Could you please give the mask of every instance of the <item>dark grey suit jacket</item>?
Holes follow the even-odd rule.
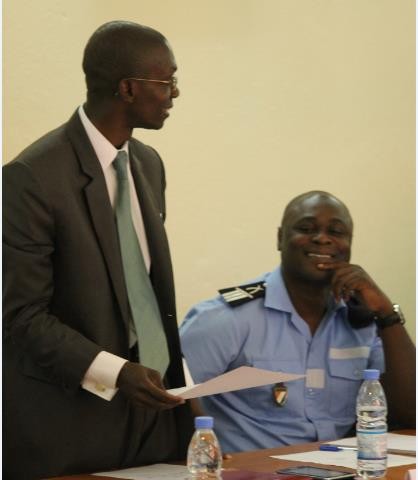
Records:
[[[119,391],[110,403],[82,389],[80,384],[88,367],[102,349],[128,359],[128,304],[115,221],[102,170],[77,113],[67,123],[38,140],[3,168],[3,316],[4,330],[3,363],[4,421],[3,458],[5,478],[32,479],[64,474],[102,470],[184,457],[185,447],[191,433],[191,420],[187,406],[160,413],[148,409],[133,408]],[[130,153],[132,171],[144,219],[152,263],[151,276],[169,345],[171,361],[166,377],[167,387],[183,386],[184,381],[176,319],[173,278],[168,245],[163,223],[165,216],[165,176],[161,159],[153,149],[135,140],[130,140]]]

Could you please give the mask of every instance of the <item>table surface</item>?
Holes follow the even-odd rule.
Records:
[[[317,450],[321,442],[309,443],[277,448],[245,452],[232,454],[232,458],[223,462],[223,468],[228,469],[237,469],[261,472],[272,472],[282,468],[298,465],[308,465],[319,466],[318,464],[290,461],[270,458],[271,455],[280,455]],[[404,480],[406,472],[410,469],[415,469],[415,464],[411,457],[411,464],[403,466],[389,468],[386,475],[386,480]],[[55,477],[49,480],[109,480],[110,477],[95,476],[87,475],[74,475],[70,476]],[[395,433],[415,435],[415,430],[403,430]],[[339,470],[352,471],[351,469],[340,467],[331,467]]]

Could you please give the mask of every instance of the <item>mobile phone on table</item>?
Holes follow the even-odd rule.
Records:
[[[315,478],[316,479],[328,480],[347,479],[355,477],[355,473],[324,468],[320,468],[309,466],[294,466],[296,467],[291,467],[277,470],[276,473],[284,474],[289,475],[297,475]]]

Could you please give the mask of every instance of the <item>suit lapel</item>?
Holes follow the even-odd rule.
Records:
[[[84,188],[88,208],[101,251],[104,257],[114,290],[125,324],[129,325],[129,310],[121,260],[117,230],[111,205],[102,169],[92,146],[76,111],[67,125],[67,133],[74,148],[82,170],[91,180]]]

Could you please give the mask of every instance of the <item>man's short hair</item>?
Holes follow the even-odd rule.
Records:
[[[102,96],[114,94],[117,90],[118,84],[121,79],[142,74],[144,62],[151,50],[155,47],[163,44],[167,41],[162,34],[152,28],[128,21],[111,21],[99,27],[90,38],[85,48],[82,66],[85,74],[88,93]]]
[[[325,191],[313,190],[314,191],[309,191],[299,195],[293,198],[287,205],[283,213],[281,224],[282,226],[285,222],[287,217],[292,209],[305,200],[305,199],[317,196],[317,197],[330,200],[335,202],[341,205],[346,212],[348,217],[353,225],[351,214],[346,205],[339,199],[333,195]]]

